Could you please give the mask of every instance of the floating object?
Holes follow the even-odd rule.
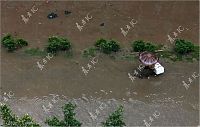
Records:
[[[154,72],[158,75],[164,73],[164,68],[161,64],[157,62],[154,66]]]
[[[47,16],[50,20],[51,19],[58,17],[58,15],[52,12],[53,13],[51,13]]]
[[[102,23],[101,22],[100,26],[104,26],[106,24]]]
[[[65,11],[67,10],[64,11],[65,15],[68,15],[72,13],[71,11]]]
[[[141,54],[140,52],[139,59],[144,65],[149,66],[153,65],[158,62],[158,57],[155,57],[157,56],[152,53],[148,52],[142,52]]]

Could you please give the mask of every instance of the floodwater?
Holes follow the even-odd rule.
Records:
[[[145,117],[148,118],[156,108],[161,112],[161,119],[152,125],[167,126],[184,125],[191,126],[198,125],[199,121],[199,76],[192,81],[188,89],[184,87],[182,81],[189,83],[188,78],[192,78],[193,73],[199,74],[199,61],[189,62],[172,62],[161,59],[160,62],[166,69],[164,74],[159,76],[142,79],[137,78],[132,82],[128,76],[128,72],[132,74],[140,64],[136,59],[132,61],[113,59],[108,56],[100,54],[97,58],[98,62],[91,68],[87,75],[83,74],[82,67],[87,68],[87,64],[91,62],[92,58],[84,58],[80,55],[84,49],[93,45],[98,38],[114,39],[120,42],[123,48],[130,47],[130,41],[141,39],[159,44],[163,44],[169,46],[173,46],[167,39],[167,35],[172,35],[180,25],[186,29],[177,36],[177,37],[192,41],[198,45],[199,30],[198,11],[198,2],[117,2],[107,1],[101,2],[59,2],[61,1],[47,3],[43,2],[10,2],[1,2],[1,36],[3,36],[6,32],[25,39],[29,42],[29,48],[44,48],[47,43],[47,37],[54,35],[58,35],[66,37],[72,42],[73,48],[73,57],[67,58],[60,54],[47,61],[42,72],[37,66],[37,61],[41,62],[44,57],[29,56],[21,49],[13,53],[8,53],[3,47],[1,50],[1,95],[6,92],[12,91],[15,98],[19,98],[26,97],[30,99],[36,97],[41,98],[50,94],[64,95],[70,99],[77,99],[83,96],[90,98],[97,98],[106,101],[113,98],[123,104],[128,108],[125,114],[128,125],[140,125]],[[139,21],[134,28],[130,30],[125,38],[119,28],[124,28],[132,19]],[[81,23],[81,20],[88,14],[93,17],[84,27],[82,31],[79,31],[76,26],[76,22]],[[26,25],[21,18],[21,15],[25,15],[34,6],[39,9],[30,18]],[[58,17],[50,20],[46,16],[52,12],[57,13]],[[19,107],[23,105],[10,100],[9,103],[14,107]],[[23,103],[24,109],[35,111],[36,109]],[[73,12],[66,16],[64,13],[65,9]],[[90,124],[87,120],[84,125],[96,125],[96,123]],[[131,100],[134,101],[133,105],[126,103]],[[101,22],[106,25],[100,26]]]

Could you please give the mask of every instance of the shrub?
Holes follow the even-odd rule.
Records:
[[[64,38],[60,38],[60,45],[61,45],[60,49],[64,51],[66,51],[70,49],[71,48],[71,44],[68,40]]]
[[[6,48],[7,48],[8,51],[13,51],[17,49],[17,48],[21,48],[28,45],[28,42],[22,39],[16,39],[16,40],[11,36],[13,35],[8,34],[4,37],[3,37],[2,41],[2,45]]]
[[[52,119],[48,119],[44,122],[46,123],[50,126],[67,126],[65,127],[71,126],[78,127],[82,125],[82,123],[81,123],[73,117],[75,117],[74,109],[75,111],[76,105],[74,105],[70,102],[71,103],[66,104],[62,107],[64,115],[64,120],[60,120],[56,117],[54,115]]]
[[[156,52],[154,51],[158,48],[156,46],[150,43],[146,43],[145,47],[145,51],[154,52]]]
[[[108,43],[110,46],[112,51],[115,52],[119,51],[120,47],[118,43],[112,40],[111,39],[109,43]]]
[[[139,41],[135,41],[132,43],[132,47],[135,52],[141,52],[145,50],[145,42],[142,40],[137,40]]]
[[[125,122],[123,120],[123,106],[120,106],[117,110],[112,113],[105,122],[102,122],[103,126],[106,127],[112,127],[110,126],[114,127],[113,126],[121,127],[126,126]]]
[[[175,52],[179,53],[180,54],[184,54],[189,53],[193,51],[194,51],[195,47],[194,44],[193,44],[189,41],[188,41],[181,39],[176,39],[175,42],[175,47],[174,48]]]
[[[3,125],[7,127],[13,126],[14,127],[40,127],[40,125],[34,122],[32,118],[33,117],[31,117],[28,115],[27,114],[22,117],[23,118],[19,118],[14,114],[13,114],[11,110],[7,105],[4,104],[0,106],[0,113],[1,113],[0,115],[3,120]]]
[[[3,46],[6,48],[7,48],[8,51],[13,51],[18,48],[17,47],[17,46],[15,42],[13,37],[9,34],[5,36],[4,36],[1,41]]]
[[[50,37],[48,40],[49,44],[47,47],[47,52],[54,53],[54,54],[58,52],[57,51],[61,50],[64,51],[68,51],[71,47],[71,43],[66,39],[61,37],[57,37],[53,36],[54,37]]]
[[[148,42],[144,42],[143,40],[138,40],[133,42],[132,41],[132,45],[131,43],[133,50],[133,51],[138,52],[148,51],[151,52],[156,52],[154,51],[162,47],[162,45],[158,45],[158,46]]]
[[[101,39],[99,40],[95,43],[95,46],[101,51],[106,54],[110,54],[112,52],[116,52],[120,49],[120,45],[115,41],[114,40],[106,41],[105,39]]]
[[[28,46],[28,42],[22,39],[16,39],[16,45],[20,48],[24,46]]]
[[[95,46],[98,48],[100,48],[100,44],[101,45],[105,43],[106,43],[108,42],[104,39],[100,39],[96,41]]]

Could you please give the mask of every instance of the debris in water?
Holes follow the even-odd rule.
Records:
[[[101,22],[100,26],[104,26],[106,24],[102,23]]]
[[[137,95],[137,92],[133,92],[133,94]]]
[[[126,96],[131,96],[131,92],[129,91],[127,91],[126,94]]]
[[[86,94],[82,94],[82,99],[86,101],[87,102],[90,100],[84,95]]]
[[[51,19],[58,17],[58,15],[52,12],[53,13],[51,13],[47,16],[50,20]]]
[[[65,15],[68,15],[72,13],[71,11],[65,11],[67,10],[64,11]]]
[[[129,98],[129,102],[133,102],[135,101],[131,98]]]

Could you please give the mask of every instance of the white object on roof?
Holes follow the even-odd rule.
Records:
[[[154,72],[158,75],[164,73],[164,68],[161,64],[157,62],[154,67]]]

